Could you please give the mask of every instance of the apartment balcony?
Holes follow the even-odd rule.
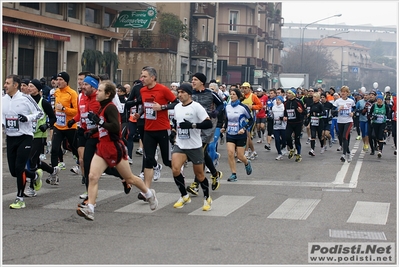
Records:
[[[273,48],[279,48],[277,49],[282,50],[284,47],[284,42],[279,39],[274,39],[269,37],[267,41],[268,44]]]
[[[178,43],[179,40],[170,36],[160,35],[155,35],[147,34],[149,35],[137,36],[133,36],[133,40],[123,40],[119,45],[118,49],[123,51],[130,50],[146,52],[156,52],[173,53],[177,53]]]
[[[278,74],[283,72],[283,68],[282,65],[278,64],[273,64],[269,63],[267,67],[268,72],[275,73],[277,73]]]
[[[192,15],[194,18],[201,19],[210,19],[215,18],[216,14],[216,5],[211,3],[192,3],[191,5],[192,11]]]
[[[283,26],[284,24],[284,18],[279,15],[275,15],[272,19],[272,23],[277,24],[280,26]]]
[[[206,41],[200,42],[202,41],[193,41],[191,45],[191,58],[198,59],[206,58],[209,59],[213,58],[214,52],[215,50],[216,52],[216,46],[214,51],[212,42]]]
[[[256,37],[263,38],[263,33],[264,33],[262,29],[256,26],[252,25],[233,24],[225,23],[219,23],[218,26],[218,34],[222,36],[227,36],[225,35],[232,36],[240,36],[255,39]]]
[[[228,62],[228,66],[236,66],[249,65],[253,65],[258,69],[267,69],[268,67],[268,62],[263,59],[257,58],[258,57],[238,56],[218,55],[218,59],[225,60],[229,61]]]

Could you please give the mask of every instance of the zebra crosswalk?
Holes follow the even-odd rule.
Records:
[[[312,213],[317,211],[318,204],[322,201],[321,199],[299,198],[287,198],[274,210],[267,216],[267,219],[280,220],[307,220]],[[193,202],[187,205],[198,205],[198,208],[186,214],[193,216],[202,216],[225,217],[235,212],[255,199],[255,196],[222,195],[213,199],[212,210],[209,212],[202,211],[202,204],[199,198],[193,198]],[[375,202],[357,201],[346,223],[385,225],[388,219],[390,203]],[[158,212],[167,207],[171,207],[178,197],[176,193],[157,192],[159,204],[158,209],[154,211],[150,210],[147,203],[140,200],[137,200],[122,207],[119,207],[112,212],[127,213],[151,213]],[[79,200],[76,195],[42,206],[45,209],[63,209],[61,210],[75,209]],[[119,190],[99,190],[97,199],[97,203],[105,202],[112,198],[124,194]],[[15,193],[12,193],[3,195],[3,202],[7,203],[11,201],[15,198]],[[43,188],[40,192],[41,197],[45,194],[53,192],[59,189],[49,188]]]

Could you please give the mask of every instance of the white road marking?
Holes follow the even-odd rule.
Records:
[[[78,203],[82,202],[82,199],[79,199],[79,196],[75,196],[77,197],[73,197],[57,202],[53,203],[43,206],[43,208],[52,209],[76,209]],[[98,202],[122,193],[120,190],[99,190],[98,193],[97,201],[95,202]]]
[[[158,207],[156,210],[152,211],[149,207],[149,203],[145,202],[141,200],[135,201],[135,202],[123,207],[116,210],[114,211],[116,212],[133,213],[151,213],[156,211],[168,205],[170,205],[176,201],[177,201],[179,197],[179,193],[172,194],[170,193],[163,193],[157,192],[156,194],[158,201]]]
[[[271,219],[281,219],[302,220],[306,220],[311,213],[320,201],[320,199],[303,199],[289,198],[281,204],[274,212],[267,217]]]
[[[224,195],[216,199],[213,199],[212,208],[212,210],[208,211],[204,211],[203,212],[202,207],[190,213],[189,214],[189,215],[212,216],[227,216],[247,203],[255,197],[249,196],[238,196]]]
[[[390,207],[390,203],[375,202],[357,201],[357,202],[350,216],[347,221],[349,223],[375,224],[381,225],[385,225],[387,221]]]

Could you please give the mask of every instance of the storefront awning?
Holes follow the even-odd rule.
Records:
[[[71,35],[56,32],[48,30],[37,28],[30,26],[21,25],[9,23],[3,23],[3,32],[26,35],[41,38],[51,39],[53,40],[70,42]]]

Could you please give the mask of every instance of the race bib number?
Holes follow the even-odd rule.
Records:
[[[274,118],[274,125],[282,125],[282,120],[280,120],[279,116],[278,118]]]
[[[228,122],[227,129],[227,133],[231,135],[237,135],[239,130],[239,126],[238,123],[234,123],[230,122],[229,124]]]
[[[349,109],[344,108],[339,111],[339,115],[345,117],[349,117],[350,111]]]
[[[311,122],[311,126],[319,126],[319,117],[312,116],[311,119],[310,124]]]
[[[185,129],[177,128],[177,132],[179,139],[190,139],[190,134],[189,129]]]
[[[383,123],[384,121],[385,115],[381,114],[380,114],[376,115],[376,117],[375,122],[378,123]]]
[[[18,132],[19,130],[19,124],[18,115],[6,115],[5,120],[6,120],[5,123],[6,131],[9,132]]]
[[[62,126],[66,126],[66,114],[63,112],[61,112],[57,111],[56,114],[56,121],[57,125]]]
[[[156,120],[157,118],[157,112],[153,110],[154,103],[144,102],[144,107],[145,113],[144,111],[145,117],[146,119],[151,120]]]
[[[296,114],[294,109],[287,109],[288,120],[291,120],[296,119]]]

